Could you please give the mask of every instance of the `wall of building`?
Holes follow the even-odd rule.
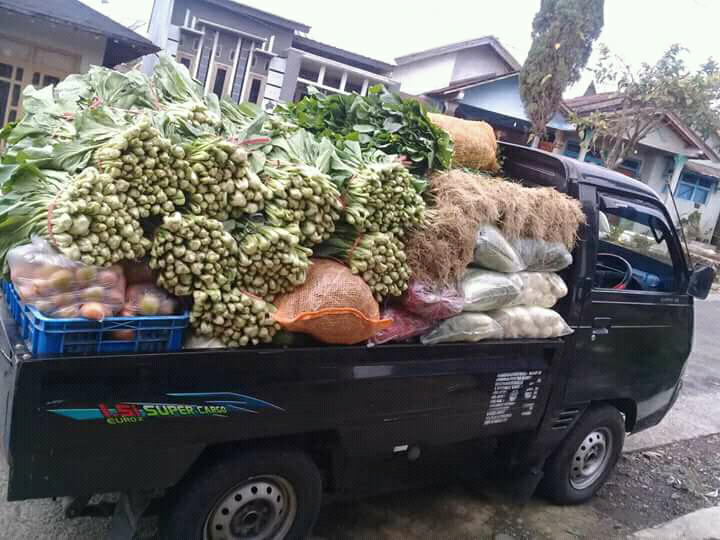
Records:
[[[171,24],[179,26],[183,25],[186,15],[186,10],[190,9],[190,20],[188,24],[192,25],[193,18],[208,20],[265,39],[275,36],[273,48],[273,52],[284,52],[291,46],[293,34],[289,29],[260,21],[221,7],[198,0],[175,0],[172,13]]]
[[[661,149],[674,154],[687,155],[693,157],[698,154],[698,150],[693,146],[688,145],[675,131],[664,125],[661,125],[642,139],[641,143],[654,148]]]
[[[392,75],[394,80],[400,82],[400,90],[406,93],[417,95],[448,86],[452,80],[455,63],[456,53],[449,53],[444,55],[428,58],[415,62],[395,67]]]
[[[456,60],[451,78],[451,82],[458,81],[474,77],[493,74],[500,75],[509,73],[513,70],[501,59],[490,45],[484,45],[470,49],[462,50],[456,53]]]
[[[72,66],[55,66],[68,74],[78,71],[85,72],[92,65],[102,65],[106,43],[105,37],[74,29],[69,26],[54,24],[44,20],[0,10],[0,37],[27,44],[38,46],[49,51],[56,51],[77,56],[80,62]]]
[[[706,204],[697,204],[689,201],[676,198],[676,202],[680,216],[684,218],[696,210],[701,213],[700,226],[700,230],[704,240],[709,241],[720,214],[720,193],[712,192]],[[674,210],[670,208],[671,215],[674,215]]]

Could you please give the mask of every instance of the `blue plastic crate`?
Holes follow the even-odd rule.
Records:
[[[4,280],[3,289],[10,311],[27,343],[28,348],[33,356],[74,355],[105,353],[147,353],[177,351],[182,348],[185,330],[188,326],[189,316],[187,312],[181,315],[164,316],[112,317],[105,318],[102,322],[79,318],[55,318],[47,317],[33,307],[24,305],[20,300],[12,284]],[[133,331],[132,339],[118,339],[117,331]]]
[[[29,334],[29,328],[27,312],[27,308],[21,301],[14,287],[10,281],[2,280],[3,291],[9,310],[10,314],[14,319],[18,329],[18,332],[22,338],[26,339]]]
[[[109,317],[100,322],[81,318],[68,318],[64,319],[47,317],[34,308],[29,307],[27,312],[29,325],[29,348],[33,356],[94,354],[101,353],[154,353],[180,350],[189,318],[188,314],[169,316]],[[117,331],[132,330],[132,339],[118,338]]]

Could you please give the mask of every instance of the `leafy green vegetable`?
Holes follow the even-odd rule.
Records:
[[[417,100],[405,99],[380,87],[372,87],[366,97],[355,95],[337,95],[323,96],[316,91],[299,102],[287,105],[280,109],[280,114],[305,129],[319,136],[328,138],[337,144],[342,141],[358,141],[363,150],[376,149],[386,153],[404,156],[412,162],[411,170],[421,175],[430,169],[446,169],[450,167],[452,156],[452,141],[445,131],[435,126],[428,118],[424,106]]]

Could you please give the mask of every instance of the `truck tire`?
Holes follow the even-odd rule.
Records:
[[[166,540],[232,540],[238,538],[273,540],[303,540],[310,532],[319,512],[322,491],[320,473],[314,463],[304,452],[288,451],[256,451],[235,455],[218,462],[194,475],[179,491],[174,505],[164,521],[162,537]]]
[[[625,434],[625,426],[623,418],[617,409],[607,404],[587,410],[575,425],[545,465],[544,476],[540,486],[541,492],[554,503],[561,504],[577,504],[589,500],[605,481],[616,464],[621,453]]]

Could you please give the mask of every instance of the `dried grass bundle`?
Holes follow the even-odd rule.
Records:
[[[498,168],[496,155],[497,147],[495,134],[493,129],[488,123],[481,121],[471,121],[440,114],[428,113],[428,116],[432,123],[448,132],[453,140],[454,144],[453,157],[453,165],[459,167],[466,167],[472,169],[494,171]]]
[[[494,224],[509,238],[529,237],[554,242],[561,242],[570,249],[574,246],[578,226],[584,222],[585,218],[578,201],[549,187],[526,187],[513,181],[484,174],[472,174],[457,169],[434,174],[430,180],[429,205],[424,225],[410,233],[406,247],[409,265],[417,279],[446,284],[451,283],[461,275],[473,258],[476,232],[481,225]]]

